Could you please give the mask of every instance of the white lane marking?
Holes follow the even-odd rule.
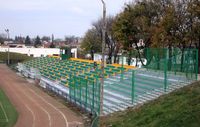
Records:
[[[10,121],[8,120],[8,116],[7,115],[1,102],[0,101],[0,106],[3,111],[4,115],[6,118],[6,122]]]
[[[52,107],[62,115],[65,121],[66,127],[68,127],[68,122],[66,117],[63,113],[62,111],[61,111],[57,108],[48,102],[43,98],[35,93],[33,90],[28,87],[29,91],[33,92],[34,94],[40,98],[45,102]],[[36,115],[32,114],[34,117],[35,118],[35,116]],[[31,111],[33,111],[31,109],[29,108]],[[32,113],[33,113],[34,112],[32,112]],[[34,119],[34,120],[35,120],[36,119]]]
[[[33,118],[33,122],[32,127],[35,127],[35,122],[36,118],[34,113],[29,106],[25,103],[23,103],[25,102],[21,100],[19,96],[19,95],[14,92],[14,90],[12,90],[13,92],[11,93],[15,93],[15,94],[16,96],[19,100],[20,101],[24,104],[27,109],[31,114]],[[10,90],[10,85],[9,88]]]
[[[69,124],[73,124],[82,125],[83,123],[76,121],[71,121],[73,122],[69,122]]]
[[[25,104],[25,106],[31,113],[33,117],[33,123],[32,127],[35,127],[35,122],[36,118],[34,113],[31,109],[30,107]]]
[[[35,122],[36,118],[34,113],[29,106],[25,103],[23,103],[25,102],[21,100],[18,94],[16,94],[17,93],[13,91],[15,90],[11,89],[12,88],[8,85],[7,84],[9,90],[10,89],[12,92],[13,93],[15,94],[18,99],[18,100],[22,102],[23,106],[24,104],[25,106],[29,112],[30,112],[33,118],[33,122],[32,127],[35,127]],[[7,83],[7,82],[6,81],[6,83]]]
[[[52,107],[61,114],[65,121],[66,127],[68,127],[68,122],[66,117],[63,112],[50,103],[45,100],[44,98],[39,95],[34,92],[36,91],[33,91],[33,90],[29,88],[29,92],[30,91],[40,98],[46,103]]]
[[[45,112],[46,112],[46,113],[48,116],[49,122],[49,126],[51,127],[52,125],[51,121],[51,117],[48,111],[47,111],[42,107],[40,108]]]
[[[51,127],[52,123],[51,122],[51,117],[48,111],[46,110],[37,103],[34,103],[47,114],[49,122],[49,126]],[[19,91],[23,92],[23,94],[27,97],[33,102],[34,102],[34,99],[28,95],[24,93],[26,92],[22,91],[21,90]]]

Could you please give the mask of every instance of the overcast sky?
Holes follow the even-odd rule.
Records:
[[[0,33],[4,33],[4,28],[9,28],[11,37],[22,35],[23,36],[29,35],[34,38],[37,35],[43,36],[44,35],[51,36],[51,34],[54,34],[55,38],[64,38],[65,35],[70,35],[83,36],[86,31],[91,27],[91,23],[99,18],[102,14],[102,7],[101,0],[0,0]],[[107,7],[107,13],[110,15],[115,15],[123,10],[124,4],[131,0],[105,0]]]

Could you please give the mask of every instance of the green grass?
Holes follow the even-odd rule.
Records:
[[[0,127],[13,127],[15,124],[17,120],[18,116],[18,114],[13,105],[12,105],[7,97],[4,92],[0,89]],[[6,117],[8,118],[6,121]]]
[[[156,100],[142,106],[136,109],[131,109],[125,112],[119,113],[114,114],[114,115],[104,118],[103,117],[104,123],[105,124],[101,126],[123,127],[199,127],[200,125],[200,82],[197,82],[174,92],[170,94],[162,96]]]
[[[25,61],[28,60],[32,59],[33,58],[24,54],[16,53],[14,53],[10,52],[9,54],[10,58],[10,60],[12,63]],[[5,61],[3,62],[7,61],[8,57],[8,53],[6,52],[0,52],[0,61]]]

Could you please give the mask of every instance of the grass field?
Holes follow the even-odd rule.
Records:
[[[0,127],[13,127],[17,120],[18,114],[14,107],[10,102],[3,91],[2,90],[1,88],[0,90]]]
[[[32,57],[22,54],[18,53],[13,53],[11,52],[9,53],[10,63],[15,63],[24,61],[32,59]],[[0,63],[7,61],[8,57],[8,53],[6,52],[0,52]]]
[[[121,113],[116,113],[116,114],[109,117],[104,118],[104,125],[101,126],[123,127],[199,127],[200,123],[200,82],[197,82],[193,84],[176,91],[168,95],[165,95],[161,97],[156,100],[142,106],[136,109],[131,109],[125,112]]]

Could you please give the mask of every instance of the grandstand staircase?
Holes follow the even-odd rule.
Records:
[[[104,83],[104,113],[105,115],[118,111],[122,111],[130,107],[132,107],[143,104],[151,100],[153,100],[164,94],[166,94],[174,90],[184,86],[188,84],[189,82],[183,77],[185,76],[179,77],[173,76],[173,80],[172,78],[172,74],[168,81],[168,86],[166,90],[164,89],[163,82],[163,76],[165,75],[158,71],[144,70],[140,69],[139,71],[135,70],[135,85],[134,92],[135,94],[133,104],[132,101],[132,95],[131,97],[132,89],[132,70],[130,70],[126,72],[124,72],[123,77],[124,77],[122,81],[121,77],[121,74],[107,78]],[[183,81],[181,85],[180,83],[180,79]]]

